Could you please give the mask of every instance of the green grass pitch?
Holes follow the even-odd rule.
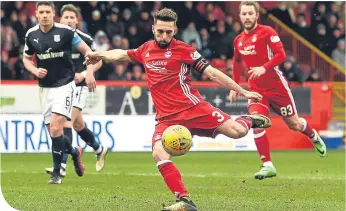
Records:
[[[291,211],[345,211],[345,151],[329,151],[327,157],[323,159],[318,157],[314,151],[300,151],[298,152],[273,152],[272,157],[278,171],[278,177],[259,181],[253,179],[253,175],[261,165],[256,152],[191,152],[184,156],[173,159],[183,176],[183,180],[200,211]],[[106,166],[103,172],[99,173],[95,172],[95,155],[91,153],[85,153],[83,159],[86,166],[85,176],[80,178],[75,175],[72,162],[69,160],[67,175],[62,185],[47,185],[49,176],[44,173],[44,169],[52,165],[51,154],[1,154],[2,169],[1,180],[1,189],[6,200],[14,208],[25,211],[72,210],[76,211],[97,210],[104,211],[108,210],[117,211],[160,211],[163,204],[171,204],[175,199],[165,185],[149,153],[109,153],[106,162]]]

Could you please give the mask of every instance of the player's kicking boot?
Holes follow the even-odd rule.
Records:
[[[252,128],[269,128],[271,125],[271,120],[267,117],[263,115],[257,114],[255,115],[242,115],[239,117],[247,118],[251,120],[252,122]]]
[[[85,167],[84,166],[81,159],[83,154],[82,148],[80,147],[76,147],[77,152],[78,154],[79,155],[74,158],[73,156],[72,159],[74,163],[75,168],[75,172],[76,172],[78,176],[83,176],[84,174]],[[60,169],[60,178],[66,176],[66,169],[62,167]],[[53,177],[53,168],[46,168],[45,171],[46,173],[52,175]]]
[[[327,152],[326,146],[325,144],[315,129],[313,129],[314,134],[315,134],[314,138],[311,139],[312,142],[314,146],[316,151],[319,155],[321,157],[325,157],[325,156]]]
[[[81,177],[82,175],[83,177],[85,168],[82,162],[83,151],[81,147],[77,146],[76,149],[77,152],[76,155],[72,155],[72,158],[75,169],[76,174]]]
[[[270,162],[265,162],[261,168],[259,172],[257,172],[254,176],[255,179],[262,180],[267,178],[271,178],[276,176],[277,174],[276,170],[272,163]]]
[[[195,204],[188,198],[190,197],[183,197],[179,199],[178,199],[175,204],[163,208],[162,211],[197,211],[197,208]]]
[[[59,175],[55,175],[53,173],[49,181],[48,180],[48,184],[61,184],[62,182],[61,177]]]
[[[61,166],[60,173],[60,177],[65,177],[66,175],[66,169],[62,167]],[[53,171],[53,168],[46,168],[45,171],[46,173],[52,175]]]
[[[105,159],[108,152],[108,149],[106,147],[100,146],[102,147],[102,151],[98,154],[96,156],[96,171],[98,172],[102,171],[105,165]]]

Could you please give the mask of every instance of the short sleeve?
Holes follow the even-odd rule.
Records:
[[[186,50],[183,56],[184,57],[183,59],[184,63],[191,65],[194,69],[201,73],[209,66],[209,62],[205,59],[202,56],[195,48],[189,46]]]
[[[32,57],[34,53],[34,51],[32,47],[29,38],[28,40],[28,36],[26,36],[25,39],[25,43],[23,51],[23,55],[27,57]]]
[[[143,63],[142,56],[143,51],[145,48],[144,49],[145,44],[142,45],[136,49],[131,49],[127,51],[128,56],[132,59],[131,60],[139,63]]]
[[[72,43],[73,46],[76,47],[82,43],[83,41],[80,37],[76,32],[73,32]]]

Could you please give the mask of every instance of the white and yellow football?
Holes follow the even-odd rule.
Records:
[[[185,127],[181,125],[172,125],[165,130],[162,136],[162,145],[166,152],[172,156],[180,156],[186,154],[190,149],[192,145],[192,136],[189,130]]]

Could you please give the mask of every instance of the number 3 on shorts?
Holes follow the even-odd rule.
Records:
[[[212,116],[216,116],[217,117],[217,121],[220,122],[222,122],[224,120],[224,116],[219,112],[217,111],[213,111]]]
[[[285,107],[281,107],[280,110],[282,116],[286,116],[289,115],[289,116],[293,114],[293,109],[291,105],[290,104]]]

